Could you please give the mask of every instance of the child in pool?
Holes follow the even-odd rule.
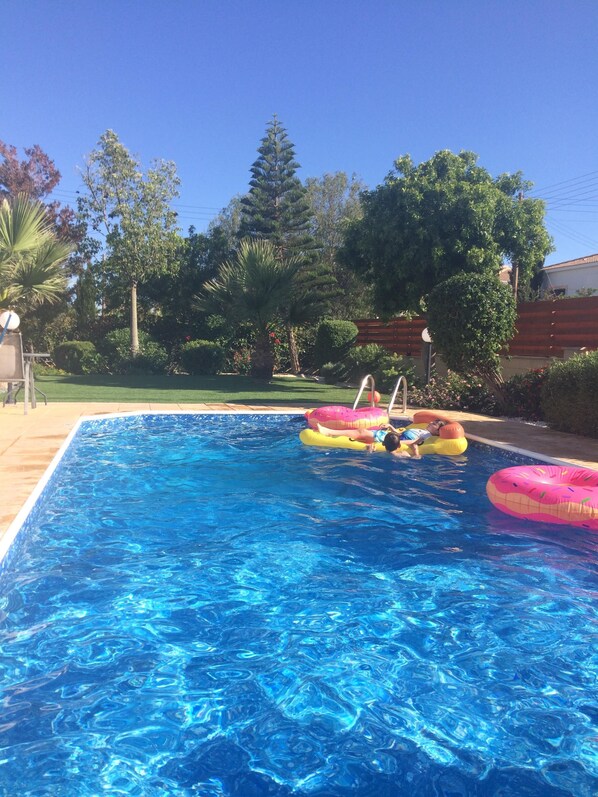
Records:
[[[439,434],[439,430],[448,422],[437,419],[428,424],[425,429],[411,429],[397,430],[391,424],[375,430],[332,430],[318,424],[318,431],[325,436],[335,437],[345,436],[352,440],[364,443],[371,447],[379,442],[383,444],[386,450],[396,456],[405,457],[420,458],[419,445],[431,436]],[[409,447],[408,451],[399,450],[402,443]]]

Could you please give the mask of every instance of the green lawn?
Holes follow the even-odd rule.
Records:
[[[132,376],[95,375],[85,376],[54,376],[39,374],[36,378],[36,386],[46,394],[49,402],[143,402],[166,403],[205,403],[222,402],[257,405],[261,404],[272,405],[316,406],[326,404],[352,404],[357,392],[355,388],[341,388],[314,382],[306,379],[289,377],[275,377],[268,381],[258,380],[243,376],[205,376],[201,377],[154,375]]]

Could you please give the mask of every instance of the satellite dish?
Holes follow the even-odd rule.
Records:
[[[429,332],[428,328],[427,327],[422,330],[421,336],[423,341],[428,344],[432,343],[432,339]]]

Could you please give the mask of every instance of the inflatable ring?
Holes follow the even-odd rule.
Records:
[[[571,525],[598,531],[598,471],[571,466],[549,465],[532,465],[506,468],[493,474],[487,482],[486,490],[489,499],[496,508],[512,516],[536,521]]]
[[[312,429],[317,429],[318,424],[336,430],[374,429],[389,423],[389,417],[387,411],[381,408],[368,406],[354,410],[340,405],[332,405],[309,410],[305,413],[308,424]]]
[[[436,419],[444,420],[448,423],[439,430],[439,435],[428,438],[418,447],[420,455],[435,454],[451,456],[456,456],[461,454],[466,450],[468,445],[463,428],[459,423],[452,421],[445,415],[431,411],[421,411],[414,414],[414,423],[409,425],[405,429],[421,429],[426,427],[428,423]],[[309,428],[301,431],[299,436],[302,443],[306,445],[330,448],[337,448],[361,451],[372,450],[378,453],[386,453],[383,443],[370,444],[351,439],[351,429],[347,429],[347,436],[329,437],[313,429]],[[409,447],[403,443],[400,448],[401,451],[409,451]],[[360,431],[354,427],[352,431]]]

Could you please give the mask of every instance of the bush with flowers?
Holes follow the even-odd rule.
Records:
[[[251,353],[254,342],[254,333],[252,328],[247,325],[242,325],[235,329],[232,335],[225,336],[221,333],[216,340],[221,344],[225,351],[225,360],[223,371],[229,373],[234,373],[245,375],[250,374],[251,364]]]
[[[224,371],[246,375],[251,372],[251,355],[255,345],[255,329],[248,325],[240,325],[231,336],[219,335],[218,341],[226,351]],[[290,362],[288,342],[286,334],[281,325],[268,324],[268,335],[272,352],[274,357],[274,369],[279,372],[289,371]]]
[[[288,336],[281,326],[272,323],[268,325],[268,332],[271,347],[274,358],[274,370],[277,372],[287,372],[291,369],[291,365],[288,340]]]
[[[238,348],[228,354],[226,361],[226,371],[243,375],[249,375],[251,368],[251,352],[248,346],[242,348]]]

